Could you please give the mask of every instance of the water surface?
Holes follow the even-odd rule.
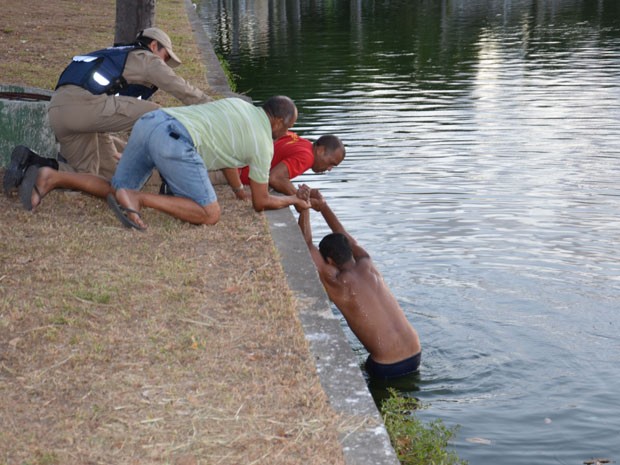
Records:
[[[615,393],[620,382],[620,104],[620,2],[607,0],[475,0],[449,1],[365,0],[263,1],[201,0],[198,11],[218,52],[229,61],[240,87],[258,103],[275,94],[291,95],[301,111],[295,130],[309,138],[332,132],[344,138],[348,153],[344,163],[327,175],[306,174],[297,180],[321,189],[345,225],[370,253],[421,336],[424,349],[422,370],[417,383],[406,388],[430,406],[419,414],[426,419],[440,418],[448,425],[462,425],[454,444],[458,455],[476,465],[551,463],[578,465],[595,456],[620,461],[620,401]],[[328,231],[317,215],[312,216],[317,239]],[[352,335],[348,333],[361,361],[366,354]]]

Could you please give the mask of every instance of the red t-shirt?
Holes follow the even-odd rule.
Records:
[[[290,180],[310,169],[314,162],[314,157],[312,149],[312,142],[299,136],[295,133],[289,131],[274,142],[274,154],[271,165],[271,169],[279,163],[284,163],[288,170]],[[240,168],[240,179],[243,184],[249,185],[249,167]]]

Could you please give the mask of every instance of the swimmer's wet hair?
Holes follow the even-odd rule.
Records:
[[[332,233],[325,236],[319,243],[319,251],[326,262],[328,257],[334,261],[337,266],[341,266],[353,258],[352,250],[349,242],[346,236],[340,233]]]

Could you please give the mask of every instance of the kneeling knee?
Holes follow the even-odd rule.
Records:
[[[204,218],[203,224],[208,225],[212,225],[216,224],[219,220],[221,215],[221,210],[218,202],[217,201],[202,207],[205,213]]]

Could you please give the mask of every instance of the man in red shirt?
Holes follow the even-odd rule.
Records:
[[[345,146],[337,136],[331,135],[322,136],[314,142],[299,136],[294,132],[288,131],[285,135],[274,141],[274,156],[272,160],[269,179],[269,186],[278,192],[287,195],[294,195],[298,191],[290,180],[310,169],[317,173],[328,171],[341,163],[345,156]],[[246,167],[240,170],[240,181],[245,185],[249,184],[248,172],[250,168]]]

